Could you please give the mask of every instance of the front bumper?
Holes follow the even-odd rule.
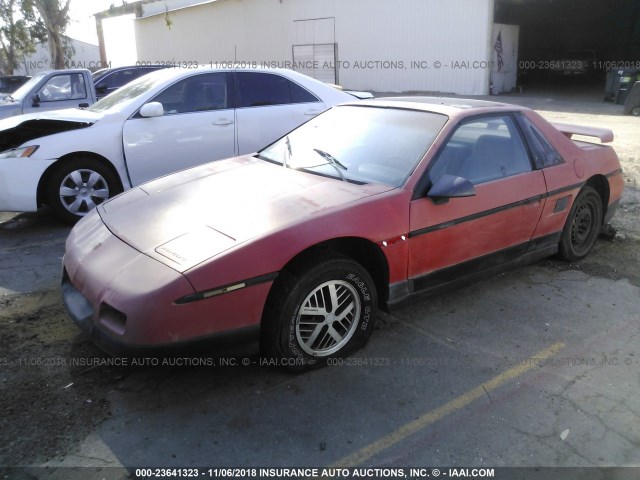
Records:
[[[93,212],[78,223],[71,233],[67,241],[62,282],[63,301],[73,321],[102,348],[112,354],[147,353],[156,349],[165,349],[170,346],[181,347],[199,340],[220,339],[223,344],[242,342],[257,335],[264,303],[271,283],[262,284],[216,297],[179,305],[176,301],[195,292],[184,275],[134,249],[117,238],[106,228],[97,212]]]
[[[250,326],[197,339],[158,345],[138,345],[127,343],[105,331],[93,322],[95,313],[89,300],[71,284],[65,270],[63,275],[62,288],[62,296],[64,304],[70,316],[76,325],[101,349],[113,356],[120,357],[165,357],[173,355],[184,355],[186,350],[201,347],[206,348],[207,353],[220,355],[236,353],[236,349],[244,346],[256,344],[259,339],[260,329],[258,325]],[[141,365],[146,364],[140,361]]]
[[[37,210],[37,191],[40,180],[46,169],[56,160],[36,160],[32,158],[8,158],[6,159],[0,159],[0,211],[28,212]]]

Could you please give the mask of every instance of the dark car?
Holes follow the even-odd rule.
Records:
[[[99,99],[109,94],[133,80],[148,73],[167,67],[163,65],[141,65],[139,66],[131,66],[112,68],[101,69],[93,73],[93,79],[97,97]]]
[[[0,76],[0,94],[6,95],[14,92],[31,78],[30,76]]]

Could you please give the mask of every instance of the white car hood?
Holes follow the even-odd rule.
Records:
[[[13,128],[29,120],[58,120],[74,122],[81,122],[94,123],[106,115],[100,112],[95,112],[78,108],[71,108],[69,109],[47,111],[40,113],[33,113],[20,115],[0,120],[0,131]]]
[[[104,117],[105,113],[98,113],[75,108],[55,111],[14,116],[0,121],[0,151],[4,151],[22,146],[32,140],[68,131],[86,128],[91,126]]]

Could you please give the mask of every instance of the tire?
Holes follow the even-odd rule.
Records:
[[[602,201],[596,190],[589,186],[585,186],[578,195],[571,209],[561,236],[559,247],[559,256],[564,260],[571,261],[575,261],[585,257],[589,253],[596,241],[601,230],[603,219],[603,210]]]
[[[60,219],[68,223],[75,223],[96,206],[119,193],[123,190],[117,176],[113,170],[100,161],[90,158],[78,158],[61,161],[47,181],[46,202]]]
[[[636,116],[640,116],[640,107],[636,107],[631,110],[631,115]]]
[[[358,263],[346,257],[335,255],[327,255],[300,262],[298,266],[282,272],[269,296],[263,318],[261,338],[261,353],[266,355],[272,364],[284,366],[292,371],[299,372],[331,364],[332,359],[343,357],[364,346],[371,335],[377,314],[377,294],[374,282],[368,272]]]

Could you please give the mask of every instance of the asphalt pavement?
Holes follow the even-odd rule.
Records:
[[[83,479],[88,478],[125,478],[132,473],[123,467],[418,467],[587,467],[640,466],[640,284],[637,279],[639,241],[637,192],[626,193],[618,224],[620,236],[613,242],[598,240],[593,260],[571,265],[555,260],[545,260],[381,316],[368,347],[330,367],[297,376],[263,363],[251,350],[213,361],[194,357],[177,364],[129,368],[103,374],[113,376],[102,397],[109,414],[89,431],[72,435],[54,455],[43,456],[34,450],[25,463],[15,463],[0,450],[0,467],[31,467],[12,471],[9,478]],[[38,214],[0,214],[0,302],[30,298],[19,315],[35,311],[42,322],[52,307],[65,327],[64,342],[82,342],[82,336],[60,312],[57,294],[64,243],[69,230],[45,211]],[[65,370],[47,380],[56,390],[79,388],[86,377]],[[627,118],[630,130],[639,133],[633,141],[640,143],[640,124],[636,118]],[[105,358],[96,348],[87,345],[88,357]],[[0,434],[5,448],[12,441]],[[100,366],[91,373],[100,376]]]

